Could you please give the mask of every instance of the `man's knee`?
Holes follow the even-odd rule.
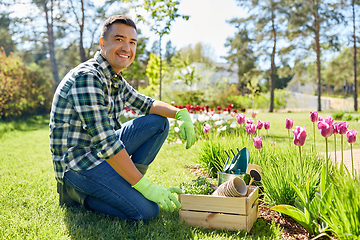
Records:
[[[156,203],[151,201],[150,206],[149,206],[141,211],[139,211],[140,219],[134,219],[135,220],[143,220],[145,222],[149,220],[151,220],[155,218],[159,215],[159,205]]]

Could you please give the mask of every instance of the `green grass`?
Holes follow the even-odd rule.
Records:
[[[180,224],[178,211],[171,213],[161,211],[159,216],[154,220],[147,223],[139,222],[133,223],[116,218],[111,218],[79,208],[62,208],[58,206],[58,197],[49,148],[48,123],[45,118],[19,123],[16,128],[13,124],[0,123],[0,128],[5,129],[0,137],[0,221],[0,239],[269,239],[280,239],[280,228],[258,219],[250,234],[243,231],[236,232],[189,227],[185,224]],[[184,145],[174,144],[164,145],[157,158],[148,170],[147,177],[155,184],[160,184],[164,186],[178,186],[183,182],[188,182],[197,177],[190,173],[186,166],[196,165],[196,145],[186,151]]]

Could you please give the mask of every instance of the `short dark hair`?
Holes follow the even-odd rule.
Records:
[[[122,15],[113,15],[106,20],[104,21],[102,29],[101,36],[102,37],[105,39],[107,39],[108,35],[112,25],[115,23],[121,23],[132,27],[136,30],[137,30],[136,26],[133,20],[130,18],[126,16]]]

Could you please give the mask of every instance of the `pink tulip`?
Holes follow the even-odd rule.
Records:
[[[257,111],[253,111],[252,114],[252,118],[255,118],[258,113]]]
[[[318,119],[318,121],[323,121],[325,119],[323,117],[319,116]]]
[[[347,141],[351,144],[355,143],[356,139],[357,131],[353,129],[354,130],[348,130],[346,133]]]
[[[285,119],[285,125],[286,129],[291,129],[293,126],[293,119]]]
[[[251,135],[255,134],[255,130],[256,128],[254,124],[246,124],[245,127],[247,133]]]
[[[333,134],[338,134],[339,122],[334,122],[332,126],[333,128]]]
[[[318,120],[318,112],[316,111],[312,112],[311,110],[310,115],[311,122],[317,122]]]
[[[267,131],[270,127],[270,125],[269,121],[265,121],[264,124],[265,131],[266,129]]]
[[[257,129],[261,130],[264,124],[261,120],[258,120],[256,128]]]
[[[204,133],[208,134],[208,133],[210,129],[210,125],[206,124],[203,128]]]
[[[262,147],[262,137],[258,136],[253,138],[253,143],[256,149],[261,149]]]
[[[329,116],[325,118],[324,117],[323,121],[319,121],[318,124],[318,129],[319,129],[322,136],[325,137],[330,137],[333,133],[333,119]]]
[[[253,120],[251,118],[247,118],[246,121],[247,124],[253,124]]]
[[[296,146],[302,146],[304,145],[307,134],[306,131],[306,126],[302,127],[297,126],[296,128],[295,126],[295,130],[292,130],[294,135],[294,137],[293,141]]]
[[[338,123],[337,132],[340,134],[346,134],[347,130],[349,126],[349,125],[346,124],[346,122],[340,122]]]
[[[237,123],[240,124],[240,125],[245,123],[245,114],[243,113],[239,114],[237,114],[236,117]]]

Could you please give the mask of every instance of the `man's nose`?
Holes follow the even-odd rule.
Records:
[[[124,41],[121,47],[122,50],[126,51],[130,51],[130,44],[128,42]]]

